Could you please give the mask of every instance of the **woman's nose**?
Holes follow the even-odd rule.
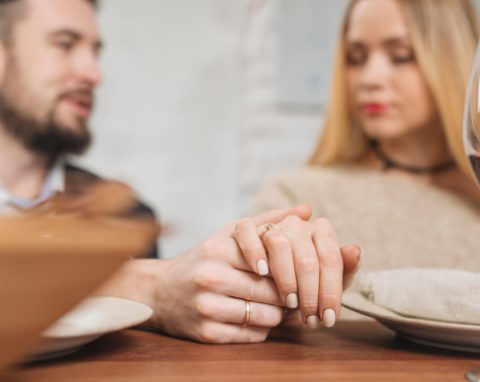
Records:
[[[388,58],[381,54],[371,54],[362,69],[361,74],[359,79],[359,83],[360,87],[371,89],[374,88],[379,88],[385,85],[390,75],[390,64]]]

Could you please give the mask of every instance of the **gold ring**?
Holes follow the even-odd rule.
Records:
[[[243,321],[242,326],[248,326],[249,322],[250,322],[251,312],[251,303],[249,300],[245,300],[245,316]]]
[[[263,228],[263,232],[260,235],[260,237],[263,237],[268,231],[273,230],[277,230],[282,231],[282,227],[276,224],[270,223],[266,223],[268,224],[264,224]]]

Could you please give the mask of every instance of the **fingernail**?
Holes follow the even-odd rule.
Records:
[[[286,303],[288,308],[294,309],[298,307],[298,297],[296,293],[291,293],[287,295],[286,299]]]
[[[334,326],[335,325],[336,317],[335,311],[332,309],[326,309],[323,314],[323,322],[325,327],[330,328]]]
[[[307,325],[310,329],[314,329],[318,328],[319,323],[319,319],[318,316],[314,315],[307,317]]]
[[[269,271],[269,269],[266,261],[262,259],[257,262],[257,271],[259,275],[263,276],[268,275]]]

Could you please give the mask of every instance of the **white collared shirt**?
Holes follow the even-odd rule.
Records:
[[[27,210],[35,207],[54,197],[56,194],[65,190],[65,164],[64,160],[58,160],[55,164],[49,171],[46,178],[41,191],[37,197],[33,199],[22,198],[16,197],[10,194],[9,191],[0,185],[0,214],[8,214],[8,215],[20,213],[24,210]]]

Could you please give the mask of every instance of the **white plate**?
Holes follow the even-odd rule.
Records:
[[[358,291],[349,291],[344,294],[342,301],[342,305],[349,309],[376,319],[385,326],[395,331],[398,335],[411,341],[425,345],[449,349],[452,350],[480,353],[480,325],[475,325],[451,323],[422,319],[411,318],[403,316],[380,306],[370,301]]]
[[[88,343],[105,334],[117,331],[143,323],[151,317],[153,313],[152,309],[145,305],[137,302],[113,297],[92,297],[85,300],[73,310],[60,319],[42,335],[42,340],[29,358],[29,360],[35,361],[48,359],[72,353]]]

